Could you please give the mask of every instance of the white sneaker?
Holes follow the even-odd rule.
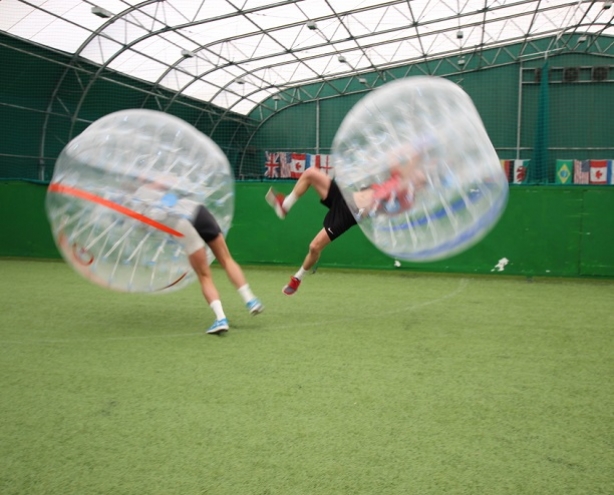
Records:
[[[282,205],[285,198],[283,194],[277,192],[271,187],[267,193],[265,197],[267,202],[275,211],[277,215],[280,219],[284,219],[286,215],[286,211],[284,209]]]

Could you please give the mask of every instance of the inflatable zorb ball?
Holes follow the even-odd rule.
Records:
[[[430,261],[445,258],[461,252],[477,242],[494,226],[504,210],[508,194],[508,182],[476,109],[468,95],[457,85],[445,79],[427,76],[419,76],[391,82],[370,93],[354,106],[343,121],[335,137],[332,149],[336,180],[362,231],[377,248],[392,257],[410,261]]]
[[[179,118],[160,112],[148,110],[126,110],[110,114],[96,121],[66,146],[58,158],[46,198],[46,209],[55,241],[64,259],[79,273],[92,282],[110,289],[127,292],[154,292],[174,290],[185,286],[195,279],[185,251],[180,227],[191,220],[197,205],[203,205],[210,210],[225,235],[230,228],[234,205],[234,180],[227,158],[219,147],[209,138]],[[213,260],[212,253],[208,250],[209,263]]]

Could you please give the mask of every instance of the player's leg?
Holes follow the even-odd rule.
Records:
[[[301,175],[294,187],[291,194],[294,194],[298,199],[311,187],[315,189],[321,199],[325,199],[328,194],[331,182],[331,178],[319,170],[314,168],[309,168]]]
[[[213,219],[213,225],[208,225],[211,223],[206,211],[201,213],[199,209],[198,213],[204,215],[196,225],[184,218],[176,219],[173,223],[173,227],[184,235],[180,240],[188,256],[188,259],[199,281],[203,295],[205,299],[213,311],[216,319],[211,327],[206,332],[210,334],[216,334],[227,331],[229,326],[218,292],[213,280],[207,257],[205,246],[205,242],[198,229],[204,229],[205,235],[209,228],[216,228],[211,232],[218,232],[219,228]],[[197,214],[195,221],[200,217]],[[208,221],[203,223],[203,218]]]
[[[204,248],[202,248],[197,251],[189,255],[188,259],[200,283],[203,295],[208,304],[210,304],[214,301],[219,299],[219,294],[214,284],[209,266],[206,257],[206,252]]]
[[[230,281],[234,285],[246,304],[250,314],[255,315],[261,313],[264,309],[264,307],[259,299],[252,292],[241,268],[232,256],[225,241],[224,236],[220,234],[216,237],[207,243],[211,249],[215,257],[225,271]]]
[[[331,178],[319,170],[314,168],[309,168],[301,175],[290,194],[286,196],[277,192],[271,187],[267,193],[266,198],[267,202],[273,207],[279,217],[283,219],[291,208],[302,195],[311,187],[316,191],[322,200],[327,197],[331,182]]]
[[[289,283],[282,289],[282,292],[287,295],[293,295],[297,290],[304,276],[317,262],[323,250],[331,241],[329,235],[324,228],[314,237],[309,246],[309,251],[305,258],[301,267],[291,279]]]
[[[214,312],[216,318],[214,323],[207,331],[210,335],[228,331],[229,325],[220,300],[219,294],[213,280],[210,268],[208,263],[205,249],[204,246],[192,253],[188,257],[190,263],[199,281],[204,298]]]

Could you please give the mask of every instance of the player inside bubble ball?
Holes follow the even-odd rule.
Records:
[[[257,315],[264,310],[263,304],[253,293],[240,266],[232,257],[219,224],[211,213],[205,206],[187,198],[180,198],[172,192],[177,181],[176,177],[167,175],[154,179],[144,179],[145,183],[136,190],[133,198],[147,205],[147,214],[154,219],[159,219],[182,234],[183,238],[177,239],[182,243],[190,263],[199,281],[203,295],[215,315],[215,321],[207,331],[208,334],[219,334],[229,330],[229,323],[224,311],[217,288],[214,283],[205,248],[205,244],[209,247],[242,298],[250,314]],[[172,210],[172,216],[165,213]]]
[[[301,266],[282,291],[286,296],[295,294],[304,277],[316,264],[325,247],[357,223],[361,218],[383,214],[395,214],[412,209],[416,192],[427,184],[427,178],[421,167],[421,156],[426,148],[407,145],[387,155],[386,159],[389,164],[389,177],[381,183],[374,183],[353,194],[353,203],[352,208],[347,204],[336,181],[316,168],[309,168],[300,177],[288,196],[276,192],[272,186],[267,193],[266,200],[275,211],[279,218],[284,219],[291,208],[302,195],[311,187],[316,191],[320,198],[320,202],[329,209],[323,221],[323,227],[310,242],[308,252]]]

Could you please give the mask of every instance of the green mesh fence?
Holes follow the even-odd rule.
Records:
[[[227,155],[238,180],[268,180],[272,177],[288,179],[288,162],[296,158],[328,170],[332,141],[340,123],[352,106],[371,90],[393,79],[429,74],[448,78],[461,86],[473,99],[511,184],[609,184],[613,182],[614,143],[610,121],[614,111],[612,53],[613,39],[603,36],[586,43],[576,43],[577,51],[560,51],[546,58],[523,59],[518,52],[520,45],[467,54],[462,64],[455,58],[427,62],[344,80],[332,86],[325,84],[285,90],[271,99],[275,112],[254,111],[250,116],[239,115],[107,70],[103,71],[79,59],[0,33],[0,56],[4,62],[0,75],[0,179],[50,181],[55,160],[65,145],[92,122],[113,111],[128,108],[150,108],[177,115],[214,139]]]

